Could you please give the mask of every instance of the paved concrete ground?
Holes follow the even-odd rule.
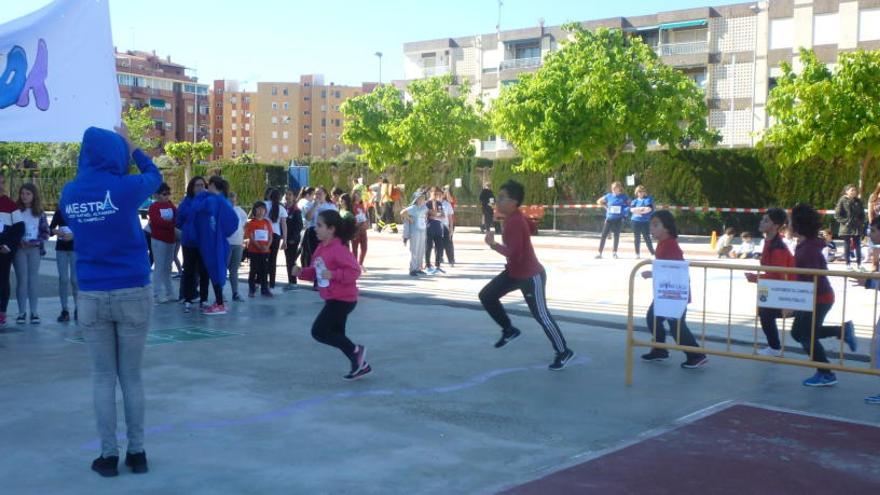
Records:
[[[8,328],[0,334],[0,403],[7,405],[0,419],[0,477],[6,493],[492,493],[533,480],[603,450],[618,447],[688,415],[727,401],[742,401],[880,424],[880,408],[862,404],[866,395],[880,392],[880,379],[842,373],[837,388],[817,390],[800,386],[809,369],[716,358],[704,370],[686,371],[678,367],[678,358],[659,365],[637,363],[634,387],[623,385],[624,323],[627,278],[634,259],[592,260],[596,239],[539,237],[534,240],[550,275],[548,299],[579,359],[560,373],[545,370],[553,355],[541,329],[530,318],[514,317],[525,335],[501,351],[491,347],[498,333],[490,319],[474,305],[476,291],[501,267],[502,259],[480,247],[478,235],[461,233],[457,237],[458,264],[446,276],[412,280],[406,273],[408,254],[396,236],[372,235],[361,300],[350,321],[349,332],[355,341],[366,344],[375,373],[355,384],[340,380],[348,365],[338,352],[312,341],[309,325],[322,305],[316,293],[306,290],[236,304],[227,316],[183,315],[175,304],[158,306],[151,326],[167,343],[148,347],[145,366],[150,474],[139,476],[126,473],[113,480],[101,479],[87,468],[97,451],[87,351],[75,326],[54,324],[59,302],[49,294],[41,300],[42,327]],[[711,335],[726,335],[727,275],[709,279]],[[755,295],[744,282],[734,287],[736,338],[752,340],[748,309]],[[639,316],[650,301],[650,285],[641,284],[635,307]],[[861,335],[869,328],[871,314],[858,313]],[[865,313],[867,303],[850,294],[850,303]],[[215,330],[235,335],[195,340]],[[43,275],[52,276],[55,263],[43,262]],[[702,298],[695,298],[691,318],[695,323]],[[696,246],[686,249],[691,257],[709,252]],[[508,307],[517,312],[523,309],[514,297]],[[796,468],[779,476],[797,476]]]

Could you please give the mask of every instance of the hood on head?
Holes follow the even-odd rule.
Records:
[[[127,175],[129,168],[129,159],[128,150],[125,140],[114,131],[94,127],[90,127],[84,132],[78,164],[78,172],[102,171],[117,175]]]

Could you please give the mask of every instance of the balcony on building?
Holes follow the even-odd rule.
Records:
[[[405,58],[404,63],[405,79],[410,80],[422,79],[453,73],[451,50],[457,46],[454,40],[445,37],[445,39],[414,43],[408,43],[404,45]]]
[[[637,27],[632,30],[633,35],[641,38],[643,42],[652,48],[667,64],[679,67],[699,66],[708,64],[709,50],[709,34],[708,23],[706,19],[700,19],[666,23],[652,26]]]
[[[520,71],[524,70],[535,69],[542,65],[541,39],[531,39],[508,41],[504,41],[504,58],[501,62],[500,67],[501,71],[512,70]]]

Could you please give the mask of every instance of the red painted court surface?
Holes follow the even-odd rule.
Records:
[[[508,494],[677,494],[798,494],[839,494],[843,495],[880,494],[880,427],[871,426],[744,405],[735,405],[678,428],[504,492]]]

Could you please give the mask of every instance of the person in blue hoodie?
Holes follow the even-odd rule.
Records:
[[[209,278],[200,253],[192,209],[196,196],[205,191],[207,183],[202,176],[194,176],[188,183],[185,196],[178,206],[176,221],[177,228],[181,230],[181,245],[183,253],[183,273],[181,284],[183,290],[184,312],[190,312],[196,297],[196,291],[198,286],[198,294],[201,305],[205,306],[208,299],[208,290]]]
[[[128,443],[125,464],[137,473],[147,472],[147,463],[144,448],[144,394],[141,373],[143,354],[153,304],[147,248],[137,209],[158,187],[162,180],[161,174],[148,155],[132,146],[124,127],[114,132],[93,127],[84,132],[76,177],[63,188],[59,206],[75,238],[76,268],[79,287],[79,322],[92,359],[94,386],[94,404],[101,443],[101,456],[93,461],[92,469],[102,476],[116,476],[118,472],[118,447],[116,433],[116,381],[122,388]],[[140,172],[137,176],[128,174],[132,156]]]
[[[204,309],[203,313],[207,315],[216,315],[227,314],[223,299],[223,288],[226,281],[228,261],[230,247],[227,239],[238,229],[238,217],[227,198],[228,190],[228,183],[219,176],[212,176],[208,182],[207,191],[201,193],[195,197],[192,206],[193,219],[198,247],[202,262],[213,286],[215,297],[215,304]]]
[[[629,199],[625,193],[621,182],[613,182],[611,185],[611,192],[604,195],[597,200],[597,204],[606,208],[606,216],[600,241],[599,252],[595,259],[601,259],[604,251],[606,239],[609,233],[613,233],[613,258],[618,258],[617,254],[622,223],[628,212],[629,203]]]

